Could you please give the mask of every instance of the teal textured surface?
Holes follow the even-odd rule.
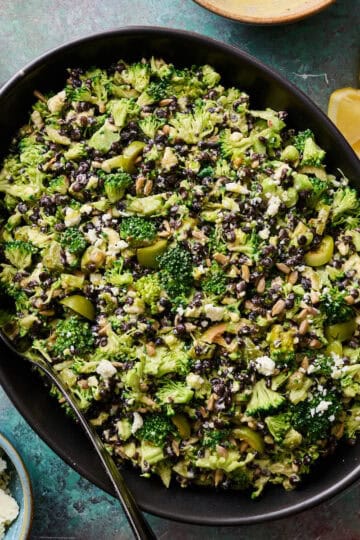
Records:
[[[205,34],[241,48],[276,69],[299,87],[325,110],[331,91],[342,86],[358,86],[360,39],[360,0],[340,0],[325,12],[303,22],[282,27],[250,27],[226,20],[207,12],[189,0],[56,0],[1,0],[0,37],[0,85],[25,64],[47,50],[63,43],[91,33],[126,25],[155,25],[182,28]],[[132,535],[117,501],[84,480],[54,454],[36,435],[17,412],[0,388],[0,430],[13,441],[23,457],[32,479],[35,499],[35,513],[32,539],[131,540]],[[202,538],[210,539],[275,540],[281,538],[297,540],[360,540],[360,518],[359,511],[360,487],[359,483],[340,496],[300,516],[257,526],[247,526],[240,528],[204,528],[174,523],[150,516],[149,521],[161,540],[192,540]]]

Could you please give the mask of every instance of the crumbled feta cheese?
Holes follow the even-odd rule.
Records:
[[[133,422],[131,428],[131,433],[134,434],[143,426],[143,419],[139,413],[138,412],[134,412],[133,415]]]
[[[269,376],[273,374],[275,370],[275,363],[270,357],[266,356],[261,356],[263,357],[258,357],[255,361],[256,370],[260,373],[266,376]]]
[[[335,420],[335,415],[331,415],[330,417],[329,415],[329,420],[330,422],[334,422]]]
[[[261,230],[260,230],[258,234],[261,239],[265,240],[269,238],[270,234],[270,230],[266,228],[265,228]]]
[[[322,416],[324,412],[326,412],[331,405],[332,403],[329,401],[322,400],[317,406],[315,410],[315,412],[321,416]]]
[[[105,379],[111,378],[117,371],[110,361],[106,360],[101,360],[98,365],[96,369],[96,372]]]
[[[273,195],[269,200],[268,207],[266,213],[267,215],[274,216],[277,214],[281,203],[281,201],[279,197],[275,195]]]
[[[14,521],[18,515],[19,511],[19,507],[15,499],[9,495],[2,489],[0,487],[0,523],[6,526],[10,525]]]
[[[120,240],[109,246],[107,253],[110,256],[115,256],[122,250],[127,248],[129,244],[126,242],[122,240]]]
[[[88,215],[92,213],[93,207],[89,204],[84,204],[80,209],[80,213],[83,214],[83,213]]]
[[[199,375],[194,373],[189,373],[186,378],[186,382],[189,387],[195,389],[200,389],[202,384],[204,383],[204,379]]]
[[[95,229],[91,229],[87,231],[85,235],[87,239],[91,244],[95,244],[95,243],[97,240],[98,239],[97,236]]]
[[[79,211],[75,209],[68,207],[67,207],[65,211],[65,214],[64,223],[66,227],[71,227],[75,226],[79,224],[81,220],[81,215]]]
[[[205,304],[204,307],[205,314],[210,320],[214,322],[222,320],[224,316],[225,310],[226,309],[222,307],[218,307],[211,304]]]
[[[183,307],[181,306],[179,306],[176,310],[177,314],[181,316],[184,315],[185,311]]]
[[[98,385],[98,381],[96,377],[94,376],[90,376],[87,380],[88,386],[93,387],[97,387]]]

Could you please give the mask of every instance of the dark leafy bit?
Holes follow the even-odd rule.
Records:
[[[158,58],[131,64],[121,61],[106,69],[70,69],[66,88],[35,103],[27,125],[18,132],[0,170],[0,282],[2,301],[0,324],[14,344],[28,355],[52,362],[115,458],[130,460],[143,476],[158,474],[167,486],[173,477],[184,487],[192,483],[236,489],[252,489],[252,497],[258,497],[267,483],[282,484],[286,490],[294,487],[318,458],[332,451],[342,436],[353,444],[360,430],[360,369],[358,317],[360,296],[360,205],[358,195],[341,173],[330,174],[325,167],[326,157],[313,132],[306,129],[297,133],[287,125],[285,112],[251,109],[248,96],[238,88],[224,88],[211,65],[180,69]],[[51,393],[62,401],[54,388]]]

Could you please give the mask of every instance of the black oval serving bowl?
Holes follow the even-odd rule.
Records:
[[[171,29],[131,27],[91,36],[50,51],[20,71],[0,91],[0,160],[6,151],[12,135],[25,121],[34,99],[32,92],[36,89],[43,92],[60,89],[64,86],[67,67],[99,65],[104,67],[121,58],[131,61],[144,57],[159,56],[180,66],[207,63],[212,65],[222,74],[225,85],[235,85],[250,93],[252,108],[272,108],[289,112],[288,125],[299,129],[310,128],[316,133],[317,140],[327,152],[329,168],[339,168],[351,181],[353,185],[360,187],[360,162],[342,136],[322,112],[299,90],[269,68],[239,50],[199,35]],[[168,490],[156,479],[147,480],[140,477],[136,470],[126,469],[124,473],[129,485],[140,505],[144,510],[163,517],[192,523],[212,525],[239,525],[280,518],[311,507],[323,501],[348,486],[360,477],[360,445],[353,447],[344,445],[339,447],[335,454],[317,465],[308,479],[298,489],[286,493],[282,487],[270,487],[259,501],[254,502],[244,493],[201,488],[183,489],[174,484]],[[0,382],[15,405],[29,423],[54,451],[83,476],[110,493],[112,488],[86,437],[49,396],[42,382],[29,366],[14,357],[13,353],[0,341]]]

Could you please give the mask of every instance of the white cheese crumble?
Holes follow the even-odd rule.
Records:
[[[7,468],[7,464],[5,460],[0,457],[0,539],[4,537],[7,527],[17,518],[19,511],[19,507],[15,499],[11,495],[6,492],[7,490],[8,479],[6,475],[2,476],[2,472],[4,474]]]
[[[310,409],[310,413],[313,418],[316,415],[322,416],[324,412],[326,412],[330,406],[331,406],[332,402],[323,400],[314,408]]]
[[[194,373],[189,373],[186,378],[186,382],[189,387],[195,389],[200,389],[202,384],[204,383],[204,379],[199,375]]]
[[[258,234],[261,239],[265,240],[269,238],[270,234],[270,230],[266,228],[265,228],[261,230],[260,230]]]
[[[105,379],[111,378],[117,371],[110,361],[106,360],[101,360],[98,365],[96,369],[96,373],[97,373]]]
[[[81,220],[81,215],[79,211],[69,207],[67,207],[65,211],[65,214],[64,223],[66,227],[70,227],[75,226],[79,224]]]
[[[221,307],[215,306],[212,304],[205,304],[204,307],[205,314],[210,320],[214,322],[222,320],[224,316],[225,310],[225,308]]]
[[[268,207],[266,213],[267,215],[274,216],[277,214],[281,203],[281,201],[279,197],[275,195],[273,195],[269,200]]]
[[[141,415],[137,412],[134,412],[133,415],[133,422],[131,428],[131,433],[134,434],[143,426],[143,419]]]
[[[275,370],[275,363],[270,357],[266,356],[261,356],[263,357],[258,357],[255,361],[256,370],[260,373],[266,376],[269,376],[273,374]]]

